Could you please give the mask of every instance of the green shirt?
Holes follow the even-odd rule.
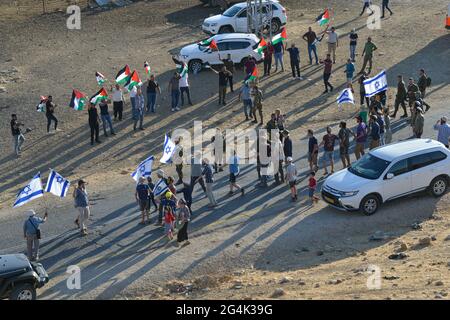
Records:
[[[371,56],[376,49],[377,49],[376,45],[371,42],[366,42],[364,49],[365,55],[367,56]]]

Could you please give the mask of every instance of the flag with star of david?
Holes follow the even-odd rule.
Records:
[[[371,97],[383,91],[386,91],[388,87],[386,74],[385,70],[384,70],[374,77],[363,81],[364,86],[365,90],[365,96],[367,97]]]
[[[145,177],[146,178],[150,176],[151,176],[153,162],[155,157],[151,156],[146,159],[140,163],[136,170],[131,174],[131,176],[137,183],[141,177]]]
[[[161,163],[170,163],[175,150],[176,145],[175,144],[166,133],[163,149],[163,155],[160,160]]]
[[[51,193],[57,196],[62,198],[66,196],[69,188],[70,186],[70,181],[65,178],[55,171],[56,170],[51,169],[51,171],[47,181],[47,184],[45,190],[46,192]]]
[[[17,207],[21,206],[32,200],[43,196],[44,191],[42,187],[42,183],[40,177],[40,173],[38,172],[33,178],[28,185],[27,185],[22,189],[19,192],[13,205],[14,208]]]

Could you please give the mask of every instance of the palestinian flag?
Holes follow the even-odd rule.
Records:
[[[141,79],[140,79],[138,74],[137,71],[134,70],[131,75],[128,81],[124,86],[126,88],[130,91],[134,88],[133,87],[138,85],[138,86],[142,85]]]
[[[328,9],[326,9],[323,13],[316,18],[316,22],[321,26],[322,26],[329,23],[330,19],[330,17]]]
[[[208,47],[213,51],[219,51],[216,41],[212,38],[209,38],[209,39],[199,42],[199,45]]]
[[[106,90],[103,88],[102,88],[94,95],[90,98],[90,102],[95,105],[99,102],[107,99],[108,95]]]
[[[257,48],[253,50],[258,54],[262,54],[263,50],[267,47],[267,44],[265,40],[263,39],[265,38],[261,38],[260,43],[259,41]]]
[[[97,72],[96,71],[95,77],[96,75],[96,80],[99,86],[102,86],[106,80],[106,78],[101,73]]]
[[[245,81],[246,85],[247,84],[253,81],[257,81],[256,80],[258,77],[258,68],[255,66],[254,70],[252,72],[249,76]]]
[[[46,112],[46,107],[47,97],[45,96],[40,96],[40,101],[38,105],[36,107],[37,112]]]
[[[176,65],[177,67],[177,72],[181,75],[179,76],[184,77],[188,72],[188,65],[186,63],[182,62],[180,63],[182,64],[178,64]]]
[[[84,106],[86,105],[87,101],[87,96],[83,93],[79,91],[74,89],[73,91],[71,100],[69,106],[75,110],[82,111],[80,110],[84,110]]]
[[[144,67],[147,74],[149,77],[151,74],[151,69],[149,63],[147,61],[144,63]]]
[[[278,34],[273,37],[271,42],[273,43],[271,44],[276,44],[283,41],[287,40],[287,34],[286,29],[284,26],[280,34]]]
[[[117,84],[123,85],[127,83],[131,75],[130,67],[127,65],[125,67],[118,72],[115,79]]]

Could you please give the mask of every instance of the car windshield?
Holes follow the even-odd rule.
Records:
[[[233,17],[242,9],[238,6],[233,6],[231,7],[224,12],[223,15],[227,17]]]
[[[359,160],[353,164],[348,168],[348,171],[358,176],[368,179],[374,180],[379,178],[380,176],[386,169],[391,162],[376,157],[370,154],[366,154]]]

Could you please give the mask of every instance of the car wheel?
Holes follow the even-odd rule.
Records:
[[[279,32],[281,28],[281,24],[279,20],[277,19],[273,19],[271,23],[271,30],[272,34],[275,34]]]
[[[219,29],[218,33],[220,34],[229,33],[233,33],[234,31],[232,27],[230,26],[223,26]]]
[[[380,201],[378,197],[375,195],[369,195],[365,197],[364,197],[360,205],[360,210],[366,215],[373,215],[378,209],[380,205]]]
[[[438,177],[433,180],[430,185],[430,190],[433,196],[438,197],[442,196],[447,190],[448,186],[448,183],[447,178],[443,177]]]
[[[203,66],[202,62],[199,60],[193,60],[189,62],[189,70],[193,72],[195,74],[199,73],[202,70]]]
[[[20,284],[13,289],[10,295],[9,299],[12,300],[35,300],[36,298],[36,290],[32,284],[28,283],[22,283],[24,284]]]

